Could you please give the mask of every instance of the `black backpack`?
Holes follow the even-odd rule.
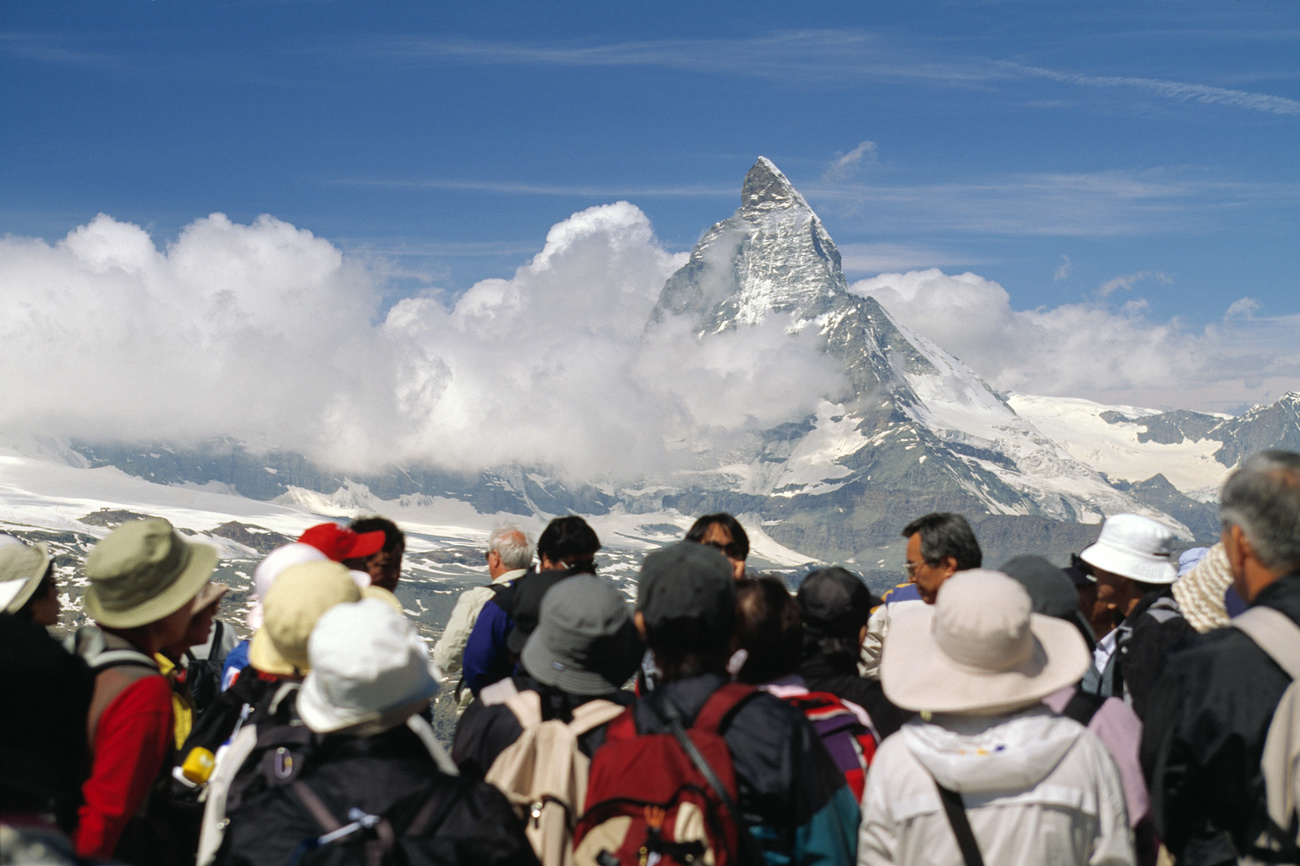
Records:
[[[455,840],[437,836],[439,830],[472,780],[460,776],[452,789],[439,796],[437,789],[442,786],[433,781],[417,801],[418,805],[409,820],[399,821],[395,813],[412,811],[399,803],[382,815],[371,815],[355,808],[349,810],[346,825],[328,808],[316,792],[303,779],[292,782],[292,792],[325,832],[321,836],[303,840],[290,858],[289,866],[449,866],[465,861]]]

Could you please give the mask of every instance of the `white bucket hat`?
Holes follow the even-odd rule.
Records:
[[[400,724],[428,703],[438,690],[436,670],[429,661],[428,648],[404,617],[381,599],[371,598],[354,603],[337,605],[322,615],[311,635],[308,646],[311,668],[297,696],[297,711],[307,727],[316,733],[347,732],[363,735],[377,733]]]
[[[1178,578],[1177,570],[1171,559],[1174,536],[1168,528],[1149,518],[1134,514],[1121,514],[1106,518],[1097,542],[1087,548],[1080,554],[1080,558],[1090,565],[1116,575],[1149,584],[1171,584]]]
[[[49,567],[50,558],[47,546],[41,542],[31,547],[13,539],[7,543],[0,541],[0,612],[18,612],[34,593]]]
[[[1033,613],[1031,599],[1022,585],[1001,572],[980,569],[958,572],[945,582],[935,604],[900,607],[891,624],[883,649],[881,679],[886,696],[900,707],[917,711],[993,715],[1026,706],[1082,678],[1092,659],[1076,625],[1068,621]]]
[[[296,542],[275,548],[259,563],[254,572],[253,604],[246,616],[246,623],[249,628],[255,631],[262,627],[264,619],[264,610],[262,602],[267,592],[278,576],[291,566],[308,562],[327,561],[328,557],[318,549],[308,544]]]

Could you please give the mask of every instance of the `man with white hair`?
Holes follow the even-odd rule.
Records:
[[[497,528],[489,535],[485,558],[491,581],[490,585],[473,587],[460,595],[442,636],[434,647],[433,656],[435,663],[449,681],[458,681],[462,672],[464,650],[483,607],[493,596],[492,586],[503,585],[524,575],[533,561],[533,545],[528,535],[520,526],[509,524]],[[460,689],[457,697],[459,715],[474,697],[467,689]]]
[[[1248,618],[1272,620],[1282,629],[1261,643],[1245,624],[1208,631],[1170,655],[1154,689],[1142,744],[1142,761],[1150,783],[1156,830],[1181,866],[1247,862],[1300,862],[1296,846],[1295,813],[1274,816],[1270,807],[1277,791],[1265,783],[1265,745],[1274,717],[1287,724],[1279,703],[1294,678],[1271,656],[1297,644],[1294,632],[1288,637],[1287,626],[1300,623],[1300,453],[1268,451],[1250,457],[1227,480],[1221,497],[1222,541],[1237,592],[1251,607],[1232,624]]]

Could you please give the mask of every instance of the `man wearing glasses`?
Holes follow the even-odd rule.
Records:
[[[878,678],[880,655],[893,613],[899,604],[917,603],[935,604],[941,585],[956,572],[979,568],[982,563],[982,552],[972,529],[963,515],[952,513],[932,513],[913,520],[900,533],[907,541],[904,566],[907,580],[886,593],[882,604],[874,610],[868,622],[868,632],[862,648],[861,672],[863,676]]]

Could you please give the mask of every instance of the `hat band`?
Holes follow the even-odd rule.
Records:
[[[191,547],[173,529],[167,551],[161,560],[135,571],[92,581],[100,604],[106,611],[119,612],[129,610],[163,593],[177,581],[189,565],[191,557]]]

